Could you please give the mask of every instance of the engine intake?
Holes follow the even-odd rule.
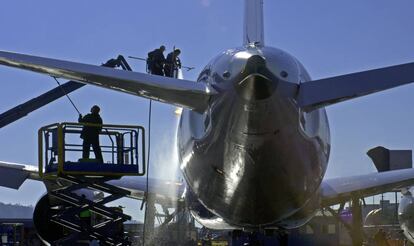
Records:
[[[52,216],[59,212],[50,203],[49,196],[46,194],[41,197],[41,198],[36,205],[33,215],[33,221],[38,235],[43,242],[51,243],[64,237],[65,236],[63,227],[55,223],[51,222]]]

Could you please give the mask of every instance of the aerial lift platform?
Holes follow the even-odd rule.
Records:
[[[86,124],[70,123],[58,123],[42,127],[39,131],[39,174],[50,192],[46,199],[54,207],[52,220],[63,227],[68,237],[54,244],[58,245],[77,244],[77,238],[98,239],[102,245],[128,245],[128,242],[121,237],[112,236],[110,230],[131,218],[118,209],[105,207],[105,204],[123,197],[130,195],[130,191],[105,183],[110,180],[119,179],[124,176],[142,176],[146,175],[145,150],[145,133],[143,127],[135,126],[103,125],[100,140],[107,139],[101,146],[105,162],[100,162],[95,159],[79,159],[82,148],[79,137],[81,129]],[[0,129],[24,117],[30,113],[66,95],[76,109],[68,94],[86,85],[75,81],[69,81],[61,85],[55,77],[58,87],[0,114]],[[120,54],[117,58],[109,60],[100,66],[118,68],[129,71],[133,71],[124,57]],[[90,211],[94,217],[99,217],[103,222],[89,226],[82,221],[80,214],[86,211]],[[78,190],[92,192],[91,190],[107,195],[102,198],[88,198]],[[146,192],[145,202],[150,207],[154,207],[154,202]]]
[[[145,176],[145,131],[143,127],[139,126],[111,125],[100,125],[80,123],[65,123],[52,124],[41,128],[38,133],[39,149],[39,175],[47,182],[54,184],[49,187],[49,202],[56,207],[50,220],[60,225],[65,231],[65,238],[56,242],[56,245],[64,245],[79,242],[80,239],[87,240],[99,240],[102,245],[129,245],[128,240],[123,237],[122,223],[132,218],[124,214],[121,209],[104,206],[110,202],[131,195],[130,191],[111,185],[105,182],[127,176]],[[100,139],[104,162],[94,159],[82,159],[82,146],[80,136],[83,126],[102,127]]]

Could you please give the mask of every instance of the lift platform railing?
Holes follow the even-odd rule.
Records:
[[[101,125],[85,123],[73,123],[65,122],[52,124],[41,128],[38,132],[39,156],[39,173],[40,177],[45,178],[66,175],[116,176],[142,176],[146,174],[145,153],[145,132],[144,128],[140,126],[120,125],[113,125],[107,124]],[[102,161],[95,159],[82,159],[83,140],[80,137],[82,130],[85,126],[90,127],[103,127],[99,134],[100,144],[104,160]],[[93,156],[94,152],[89,154]]]

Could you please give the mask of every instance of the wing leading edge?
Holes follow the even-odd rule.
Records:
[[[20,54],[2,51],[0,51],[0,64],[46,74],[57,77],[65,78],[114,90],[160,101],[178,106],[192,109],[201,112],[207,107],[211,96],[215,94],[215,90],[204,83],[198,83],[191,81],[171,78],[135,72],[119,70],[105,67],[85,64]]]
[[[391,191],[395,189],[399,189],[411,186],[414,184],[414,169],[403,169],[391,171],[346,177],[332,178],[323,180],[320,191],[322,200],[321,201],[323,207],[329,206],[348,201],[353,197],[365,197]]]

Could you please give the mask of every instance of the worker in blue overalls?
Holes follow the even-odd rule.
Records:
[[[86,126],[88,125],[83,126],[80,137],[83,139],[83,144],[82,159],[89,159],[90,146],[92,145],[96,160],[103,163],[102,153],[99,141],[99,135],[102,129],[102,125],[103,123],[102,119],[99,114],[100,110],[99,106],[95,105],[91,108],[91,113],[88,114],[82,117],[81,113],[78,118],[79,123],[94,124],[101,125],[99,126]]]

